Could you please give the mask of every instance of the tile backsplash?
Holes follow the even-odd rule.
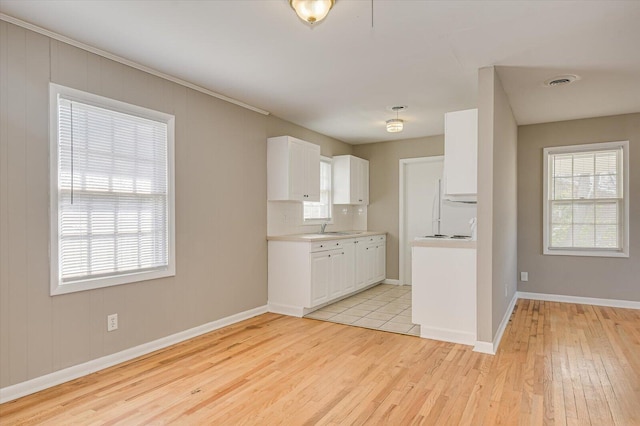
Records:
[[[320,228],[319,224],[309,225],[305,225],[303,218],[303,204],[300,202],[288,201],[269,201],[267,208],[267,232],[269,236],[319,232]],[[326,231],[367,230],[367,206],[339,205],[333,205],[333,223],[326,226]]]

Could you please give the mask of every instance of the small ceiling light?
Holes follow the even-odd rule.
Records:
[[[290,5],[301,19],[311,24],[317,23],[325,18],[334,4],[336,0],[289,0]]]
[[[389,109],[396,112],[396,119],[391,119],[386,121],[386,128],[387,132],[394,133],[401,132],[403,129],[403,120],[398,118],[398,113],[399,111],[407,109],[407,106],[394,106]]]
[[[543,85],[551,87],[566,85],[570,84],[580,79],[580,77],[572,74],[562,75],[554,77],[545,81]]]
[[[387,132],[395,133],[397,132],[401,132],[403,129],[403,120],[399,119],[391,119],[386,121],[386,128]]]

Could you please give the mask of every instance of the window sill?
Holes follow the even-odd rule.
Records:
[[[604,251],[590,250],[560,249],[546,249],[543,251],[543,255],[562,256],[569,256],[592,257],[607,257],[628,258],[629,256],[628,250],[622,251]]]
[[[309,219],[304,221],[302,225],[305,226],[314,226],[321,225],[326,223],[328,225],[332,225],[334,224],[333,220],[329,220],[329,221],[321,219]]]
[[[137,272],[115,276],[89,279],[76,281],[70,283],[62,284],[56,281],[51,283],[50,295],[52,296],[108,287],[144,281],[173,276],[175,276],[175,267],[169,267],[160,270]]]

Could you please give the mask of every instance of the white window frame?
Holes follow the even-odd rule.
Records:
[[[331,187],[329,195],[329,209],[330,218],[310,218],[308,219],[304,217],[304,205],[307,203],[318,203],[316,202],[303,202],[303,213],[302,211],[303,219],[303,224],[306,225],[334,224],[333,199],[333,165],[332,158],[328,157],[321,156],[321,162],[328,163],[331,167]]]
[[[551,147],[543,149],[543,255],[551,255],[587,256],[598,257],[629,257],[629,141],[610,142]],[[549,163],[550,155],[555,154],[587,152],[616,149],[622,149],[622,203],[620,223],[622,228],[619,232],[621,243],[621,249],[601,249],[572,247],[568,248],[550,248],[550,208],[550,188]]]
[[[174,160],[175,116],[115,100],[56,84],[50,82],[50,144],[49,148],[50,168],[50,295],[58,295],[130,283],[166,277],[175,276],[175,170]],[[132,271],[113,276],[88,278],[62,284],[60,274],[59,244],[58,167],[58,136],[59,132],[58,113],[58,101],[59,97],[128,114],[163,122],[167,123],[167,151],[168,243],[168,264],[165,268],[148,271]]]

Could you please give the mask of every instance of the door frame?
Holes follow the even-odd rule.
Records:
[[[410,164],[444,161],[444,155],[440,155],[438,156],[434,156],[400,159],[399,162],[399,269],[399,281],[400,285],[405,285],[404,263],[407,255],[411,255],[406,253],[405,230],[406,226],[405,221],[404,210],[405,198],[404,194],[405,186],[405,180],[404,178],[406,166]]]

